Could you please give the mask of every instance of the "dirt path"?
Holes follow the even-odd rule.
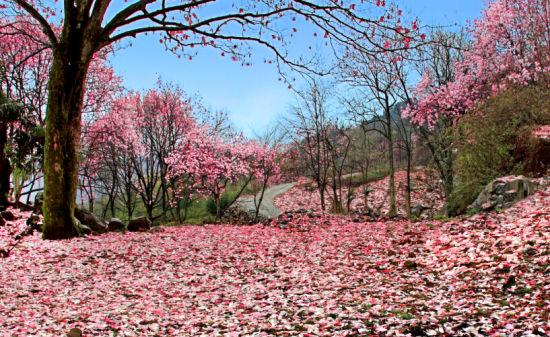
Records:
[[[287,183],[273,186],[266,189],[264,195],[260,209],[259,214],[264,217],[270,218],[274,218],[278,216],[281,212],[276,206],[273,201],[276,196],[283,193],[287,191],[293,187],[295,183]],[[237,200],[236,206],[248,212],[254,212],[255,210],[254,197],[245,197]],[[260,194],[257,195],[257,200],[259,200]]]

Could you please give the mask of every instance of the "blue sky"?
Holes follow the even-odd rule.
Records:
[[[199,94],[206,105],[214,109],[222,109],[227,111],[233,124],[248,135],[264,130],[266,126],[275,121],[281,115],[287,112],[289,104],[293,103],[293,94],[284,83],[278,81],[279,76],[274,66],[257,62],[251,67],[243,67],[238,63],[220,57],[218,51],[204,49],[191,61],[182,58],[180,59],[164,50],[163,46],[158,43],[158,37],[150,36],[132,40],[132,46],[117,51],[111,59],[118,75],[122,77],[126,88],[137,90],[147,89],[154,86],[159,76],[165,81],[173,82],[179,85],[191,95]],[[418,17],[423,24],[449,26],[462,24],[479,16],[486,0],[399,0],[398,4],[409,17]],[[266,52],[260,48],[256,54],[262,55]]]

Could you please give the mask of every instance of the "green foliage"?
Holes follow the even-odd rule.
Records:
[[[228,190],[224,192],[220,198],[220,211],[223,213],[235,199],[237,196],[237,192],[235,191],[230,191]],[[207,202],[206,207],[210,215],[216,215],[217,213],[217,209],[216,204],[214,199],[210,198]]]
[[[0,90],[0,121],[9,123],[16,121],[19,119],[24,110],[23,106],[16,102],[9,100]]]
[[[439,213],[434,215],[433,219],[436,220],[440,221],[445,222],[451,219],[449,217],[448,215],[443,213]],[[434,227],[433,226],[432,224],[428,224],[428,226],[430,229]]]
[[[388,173],[386,169],[375,170],[369,171],[366,177],[361,173],[355,173],[351,175],[347,175],[342,177],[342,185],[346,186],[349,185],[355,187],[361,186],[365,184],[383,179]]]
[[[464,213],[469,205],[473,203],[485,185],[493,179],[492,177],[497,177],[495,176],[486,176],[483,180],[483,177],[475,180],[464,180],[460,182],[454,187],[453,192],[447,200],[446,208],[448,215],[454,216],[455,215]],[[471,212],[477,213],[477,209]]]
[[[204,199],[199,199],[191,202],[187,210],[186,218],[184,223],[193,224],[202,224],[205,220],[210,223],[209,219],[213,219],[213,217],[210,213],[207,208],[208,200]]]
[[[528,163],[533,162],[540,162],[539,152],[546,152],[550,149],[541,150],[538,146],[543,146],[530,136],[534,127],[541,125],[550,124],[550,89],[536,86],[513,88],[494,97],[479,106],[475,110],[461,118],[455,130],[455,147],[457,151],[457,156],[455,161],[456,183],[453,193],[447,201],[447,212],[452,215],[462,213],[474,200],[487,183],[498,177],[513,174],[536,175],[537,167]]]

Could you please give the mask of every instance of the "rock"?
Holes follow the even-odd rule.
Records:
[[[160,232],[164,232],[165,231],[165,227],[163,226],[153,226],[150,230],[150,232],[156,233]]]
[[[509,191],[505,191],[503,195],[501,196],[503,202],[512,203],[516,199],[517,195],[518,192],[515,190],[511,190]]]
[[[268,219],[260,215],[256,219],[254,210],[246,211],[238,207],[232,207],[227,209],[224,214],[221,220],[222,223],[228,223],[240,225],[250,225],[260,223],[264,223],[268,221]]]
[[[125,225],[120,219],[116,218],[112,218],[109,222],[107,228],[108,226],[108,231],[124,231],[126,230],[126,226]]]
[[[152,223],[151,220],[146,217],[141,217],[139,218],[133,219],[129,221],[127,229],[129,230],[127,231],[148,231],[151,227]]]
[[[418,264],[414,261],[413,261],[408,260],[404,262],[404,267],[407,269],[412,270],[417,268],[418,266]]]
[[[38,192],[35,196],[34,201],[34,213],[41,214],[42,214],[43,199],[43,194],[42,192]]]
[[[500,209],[510,207],[516,202],[534,193],[535,186],[529,179],[523,176],[508,176],[495,179],[484,188],[473,203],[467,208],[470,210],[480,210],[489,211],[496,208]]]
[[[527,256],[531,256],[536,255],[537,252],[536,251],[533,247],[529,247],[525,249],[522,252],[523,255]]]
[[[28,218],[26,222],[27,226],[28,226],[34,230],[38,230],[39,231],[41,230],[40,221],[40,217],[38,214],[34,213],[33,212],[29,218]]]
[[[82,331],[80,329],[76,328],[73,328],[67,333],[67,337],[82,337]]]
[[[331,225],[331,222],[326,219],[327,215],[321,213],[317,213],[311,214],[309,211],[303,214],[301,210],[299,210],[281,213],[278,217],[264,223],[264,225],[273,227],[277,227],[281,229],[286,229],[300,231],[304,232],[316,228],[323,227],[327,227]]]
[[[11,211],[7,210],[6,211],[2,211],[0,214],[3,219],[7,221],[12,221],[16,220],[16,218],[14,214]]]
[[[516,280],[515,275],[510,275],[507,279],[507,281],[503,284],[502,289],[503,292],[505,292],[512,287],[516,285]]]
[[[75,208],[75,216],[81,223],[89,228],[94,232],[99,233],[105,233],[108,229],[106,224],[102,221],[98,219],[94,214],[87,210],[79,208]]]
[[[411,209],[411,216],[416,218],[420,218],[422,214],[425,210],[429,210],[430,208],[419,204],[414,206]]]
[[[380,217],[380,213],[372,208],[371,207],[367,207],[365,210],[365,214],[370,217],[374,219],[376,219]]]
[[[83,224],[77,219],[75,217],[76,227],[80,229],[79,230],[81,234],[86,235],[92,234],[92,230],[87,226]]]
[[[481,209],[485,211],[489,211],[493,209],[497,203],[495,202],[487,201],[481,205]]]

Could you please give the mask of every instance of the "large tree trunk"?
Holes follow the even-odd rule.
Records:
[[[50,74],[46,123],[46,133],[44,165],[44,224],[43,239],[63,239],[77,236],[81,233],[74,217],[78,179],[78,157],[81,129],[81,118],[83,103],[84,84],[89,63],[89,59],[81,57],[82,53],[78,48],[79,42],[71,41],[55,50]]]

